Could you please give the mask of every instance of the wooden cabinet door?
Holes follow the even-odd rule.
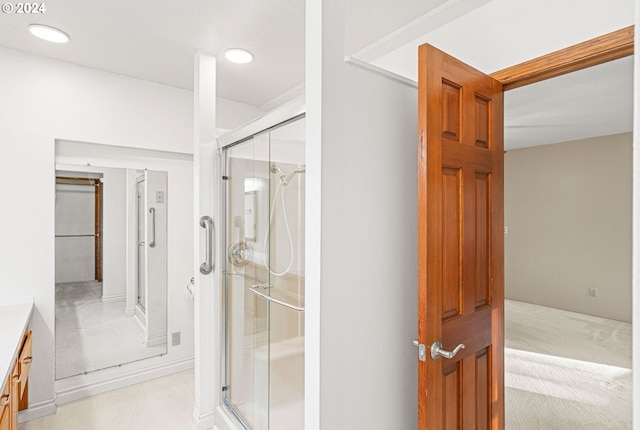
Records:
[[[10,390],[10,384],[8,381],[3,388],[0,397],[0,430],[9,430],[10,426],[11,405]]]
[[[32,331],[29,331],[25,336],[21,350],[18,359],[19,372],[20,376],[19,391],[19,410],[21,411],[28,408],[28,383],[32,359]]]
[[[419,363],[418,421],[420,430],[502,430],[504,426],[503,328],[503,92],[499,82],[429,45],[419,47],[419,330],[419,341],[426,353]],[[464,345],[453,358],[432,358],[430,349],[436,341],[441,342],[443,349],[451,351],[458,345]]]
[[[19,399],[19,385],[20,380],[19,371],[19,367],[18,362],[16,362],[13,369],[10,379],[9,386],[10,384],[10,407],[9,426],[9,430],[17,430],[17,419]]]

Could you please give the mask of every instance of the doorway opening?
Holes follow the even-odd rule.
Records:
[[[628,57],[507,92],[505,96],[505,295],[505,407],[507,428],[575,428],[585,426],[604,428],[630,428],[632,419],[631,327],[632,116],[633,57]],[[508,124],[508,109],[522,109],[510,105],[509,98],[521,90],[524,100],[532,94],[540,96],[539,111],[517,113],[527,121]],[[572,103],[590,104],[591,120],[576,117],[565,120],[566,124],[552,124],[553,116]],[[623,94],[622,99],[609,103],[596,103],[597,97],[580,99],[587,90],[592,94],[600,91],[615,99],[615,93]],[[582,124],[584,136],[562,137],[574,121]],[[589,77],[605,69],[622,74],[595,79]],[[562,83],[572,79],[578,82],[575,93]],[[509,124],[514,138],[509,142]]]

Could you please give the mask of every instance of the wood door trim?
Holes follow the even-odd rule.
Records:
[[[103,258],[102,253],[102,213],[103,195],[102,184],[99,180],[95,182],[94,225],[94,232],[96,236],[94,243],[94,252],[95,260],[94,264],[95,276],[95,280],[99,282],[103,282],[103,277],[102,262]]]
[[[553,52],[490,74],[495,79],[502,82],[504,91],[523,86],[621,58],[632,55],[634,51],[634,25],[600,36],[572,46]]]
[[[94,178],[70,177],[56,176],[56,185],[77,185],[94,186],[99,183],[100,179]]]

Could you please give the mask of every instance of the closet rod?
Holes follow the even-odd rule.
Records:
[[[99,237],[99,234],[97,233],[93,234],[86,234],[68,235],[55,235],[56,239],[58,237]]]

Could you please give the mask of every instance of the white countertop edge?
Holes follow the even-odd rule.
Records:
[[[0,390],[3,388],[11,373],[20,348],[23,334],[27,328],[33,311],[34,304],[31,302],[11,305],[0,305],[0,378]]]

